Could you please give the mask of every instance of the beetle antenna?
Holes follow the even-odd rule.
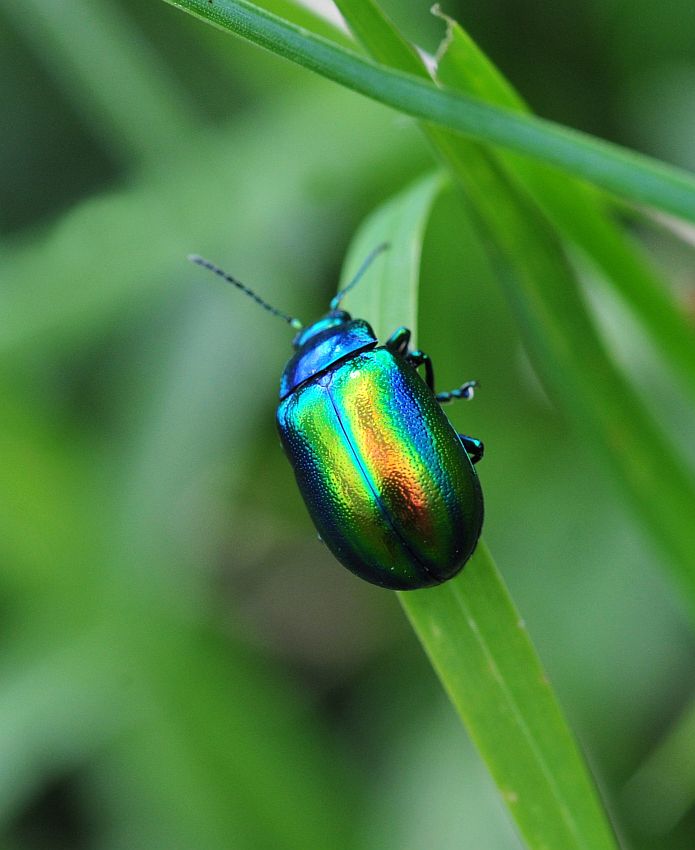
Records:
[[[380,244],[370,252],[350,282],[341,290],[337,294],[331,301],[329,306],[330,310],[336,310],[342,300],[349,291],[353,289],[366,272],[374,260],[391,246],[385,242]]]
[[[302,329],[303,325],[299,319],[292,317],[269,304],[261,298],[251,289],[208,260],[198,255],[190,254],[187,259],[191,262],[204,268],[212,272],[227,282],[235,286],[251,298],[258,304],[273,315],[277,316],[285,321],[293,328],[298,330]]]

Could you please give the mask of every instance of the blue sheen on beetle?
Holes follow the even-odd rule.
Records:
[[[369,263],[386,246],[380,246],[369,257],[353,280],[332,302],[329,313],[299,332],[293,341],[295,352],[282,373],[277,421],[279,435],[311,517],[321,537],[338,561],[358,576],[374,584],[399,591],[435,586],[455,576],[469,559],[479,539],[483,521],[483,497],[474,465],[483,456],[483,444],[477,439],[456,433],[440,405],[455,399],[472,397],[475,382],[468,382],[452,392],[435,394],[433,369],[429,357],[421,351],[409,351],[410,330],[401,327],[381,346],[369,324],[337,308],[342,296],[358,281]],[[210,263],[197,257],[193,259],[248,293],[259,303],[297,328],[300,322],[269,306],[243,285]],[[425,367],[425,381],[416,369]]]

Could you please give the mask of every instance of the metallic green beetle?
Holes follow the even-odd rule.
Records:
[[[477,439],[457,434],[439,405],[447,401],[472,397],[476,382],[468,382],[452,392],[435,394],[433,368],[429,357],[421,351],[409,351],[410,331],[400,327],[381,347],[370,325],[337,308],[341,299],[363,274],[372,258],[387,246],[380,246],[369,256],[351,283],[332,300],[329,313],[296,335],[293,354],[282,375],[277,421],[280,437],[310,514],[322,540],[343,565],[363,579],[389,589],[408,590],[440,584],[458,573],[475,549],[483,523],[483,497],[474,465],[483,456],[483,444]],[[243,289],[265,307],[297,328],[301,323],[267,305],[236,280],[200,257],[191,258]],[[425,370],[425,381],[416,370],[421,365]]]

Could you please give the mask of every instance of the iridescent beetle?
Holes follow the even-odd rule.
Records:
[[[353,318],[338,305],[364,274],[372,260],[388,246],[380,245],[369,255],[351,282],[333,298],[327,314],[304,329],[300,321],[270,306],[247,287],[210,262],[196,255],[188,259],[224,278],[299,331],[293,342],[295,352],[282,373],[277,421],[281,441],[293,467],[299,488],[321,539],[344,566],[363,579],[386,588],[401,590],[417,589],[439,584],[457,575],[476,547],[483,521],[483,496],[474,466],[483,456],[483,442],[455,431],[439,405],[457,399],[472,397],[476,382],[471,380],[453,391],[435,394],[432,360],[423,351],[409,350],[410,330],[400,326],[381,347],[368,322]],[[424,381],[416,369],[424,367]]]

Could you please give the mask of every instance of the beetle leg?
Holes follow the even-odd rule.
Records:
[[[394,331],[394,332],[385,343],[385,347],[391,352],[405,357],[408,351],[408,347],[411,336],[411,332],[408,328],[401,326]]]
[[[460,439],[473,464],[478,463],[482,458],[484,454],[484,443],[478,439],[462,434],[458,434]]]
[[[425,368],[425,380],[429,388],[434,392],[434,373],[432,363],[429,355],[419,350],[408,352],[408,347],[411,336],[411,331],[407,328],[402,326],[396,330],[386,342],[385,347],[393,353],[404,357],[408,363],[416,369],[423,364]]]
[[[425,370],[425,380],[427,385],[432,392],[434,392],[434,373],[431,358],[425,353],[419,350],[414,350],[406,355],[406,359],[415,369],[424,364]]]
[[[464,399],[468,400],[474,398],[474,389],[480,386],[476,380],[466,382],[459,387],[451,391],[436,394],[437,400],[442,404],[450,402],[459,399]]]

